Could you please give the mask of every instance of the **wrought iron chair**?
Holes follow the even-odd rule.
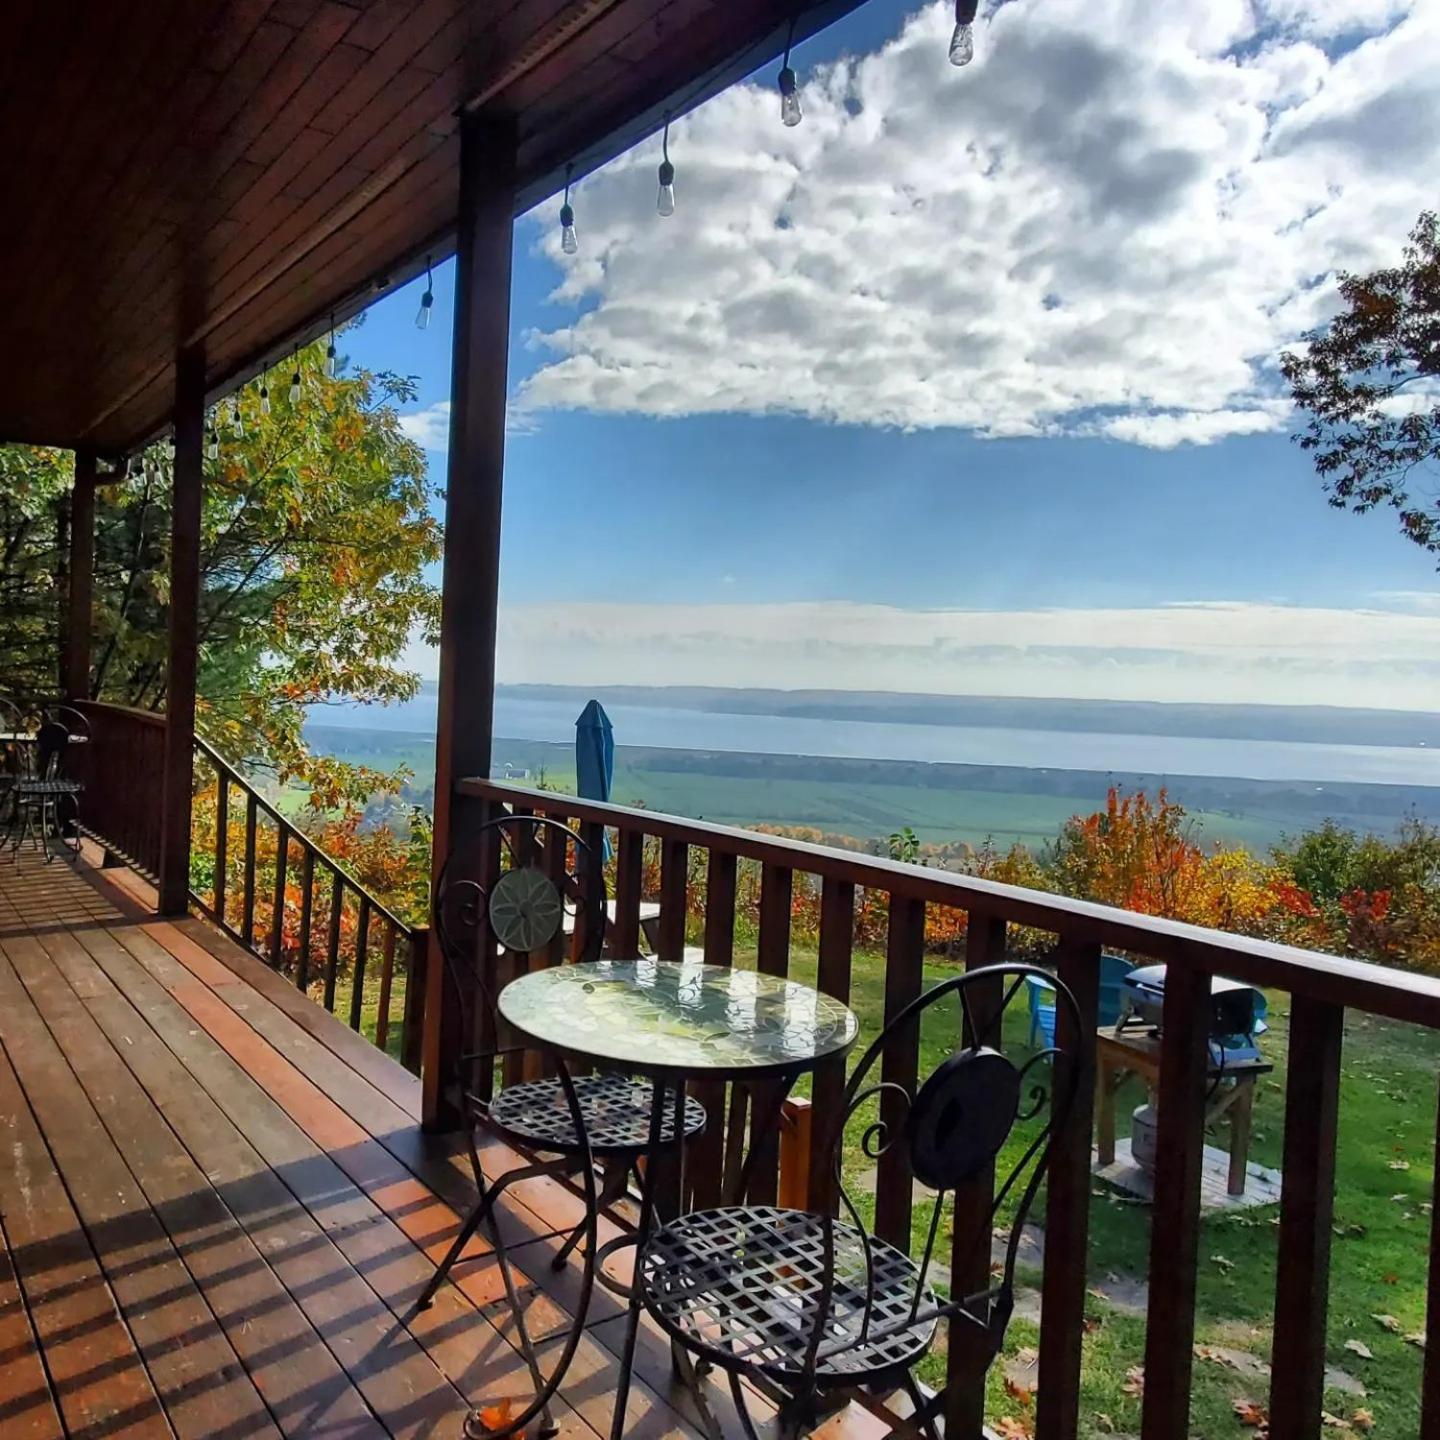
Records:
[[[448,858],[436,885],[433,925],[456,1000],[465,1044],[476,1047],[461,1055],[461,1095],[468,1149],[479,1198],[417,1304],[428,1306],[471,1238],[482,1225],[498,1263],[516,1319],[518,1336],[537,1389],[536,1400],[497,1429],[492,1422],[474,1430],[494,1440],[522,1431],[538,1414],[543,1435],[555,1432],[548,1408],[579,1339],[598,1264],[620,1241],[597,1248],[596,1216],[623,1196],[637,1161],[648,1147],[653,1088],[649,1081],[613,1074],[571,1075],[560,1057],[554,1057],[555,1075],[494,1088],[495,1064],[524,1047],[502,1045],[492,960],[498,952],[524,957],[569,943],[573,961],[599,960],[606,938],[606,900],[601,855],[576,832],[548,817],[508,815],[486,822],[460,853]],[[585,1215],[550,1262],[559,1271],[583,1239],[582,1290],[568,1342],[548,1378],[541,1375],[518,1300],[494,1207],[505,1190],[520,1181],[542,1175],[578,1177],[584,1191]],[[544,1157],[489,1178],[477,1139],[487,1134],[526,1154]],[[703,1106],[687,1097],[680,1138],[667,1106],[665,1141],[674,1144],[700,1134],[706,1121]],[[572,937],[564,934],[568,910],[573,917]]]
[[[816,1424],[826,1410],[856,1392],[884,1395],[903,1387],[915,1409],[907,1424],[938,1440],[946,1395],[924,1393],[911,1374],[945,1321],[952,1350],[971,1331],[966,1353],[982,1375],[1001,1348],[1013,1307],[1014,1270],[1025,1219],[1048,1168],[1053,1140],[1071,1110],[1079,1081],[1079,1014],[1070,991],[1047,975],[1068,1018],[1065,1047],[1048,1046],[1013,1061],[1000,1051],[1005,1014],[1030,977],[1046,973],[1021,964],[1002,964],[941,982],[895,1016],[853,1069],[830,1142],[838,1195],[846,1216],[771,1207],[737,1207],[690,1213],[662,1227],[646,1250],[639,1281],[643,1303],[662,1328],[699,1363],[724,1370],[750,1440],[756,1437],[741,1380],[746,1379],[779,1401],[779,1433],[791,1437]],[[936,1192],[919,1260],[868,1232],[843,1183],[841,1164],[846,1127],[852,1120],[863,1127],[863,1150],[875,1161],[895,1148],[903,1150],[915,1179]],[[924,1014],[952,996],[959,1006],[959,1044],[912,1092],[876,1074],[887,1043],[915,1044]],[[990,1187],[953,1253],[971,1243],[973,1273],[990,1277],[983,1289],[946,1297],[932,1283],[931,1264],[948,1202],[975,1184]],[[1003,1262],[991,1269],[991,1242],[1002,1214],[1008,1229]],[[879,1103],[879,1118],[856,1120],[857,1113]]]
[[[9,787],[11,806],[10,841],[16,864],[25,838],[33,838],[45,854],[47,863],[63,852],[75,861],[81,853],[77,826],[79,797],[83,791],[82,782],[64,775],[64,757],[72,737],[67,723],[54,718],[45,720],[36,732],[34,744],[11,746],[18,768]],[[73,841],[65,838],[67,828],[74,836]]]

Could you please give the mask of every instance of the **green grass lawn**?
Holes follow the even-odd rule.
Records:
[[[1422,1351],[1404,1338],[1423,1329],[1427,1253],[1434,1165],[1434,1121],[1440,1036],[1420,1029],[1356,1014],[1348,1023],[1343,1060],[1327,1361],[1365,1387],[1365,1396],[1327,1391],[1327,1410],[1347,1419],[1359,1408],[1372,1412],[1375,1437],[1407,1437],[1418,1433]],[[1273,1317],[1278,1206],[1207,1218],[1202,1222],[1191,1433],[1206,1440],[1253,1436],[1234,1415],[1235,1400],[1268,1401],[1268,1374],[1246,1372],[1268,1363]],[[1128,1372],[1143,1363],[1145,1322],[1094,1294],[1087,1300],[1089,1326],[1084,1341],[1083,1434],[1138,1433],[1141,1403]],[[1113,1276],[1142,1280],[1148,1269],[1149,1209],[1098,1183],[1092,1188],[1089,1269],[1092,1284]],[[1260,1081],[1251,1160],[1278,1167],[1282,1155],[1288,1014],[1285,996],[1272,993],[1265,1049],[1277,1070]],[[883,955],[855,954],[852,1005],[861,1021],[861,1045],[879,1031],[883,1013]],[[921,1077],[950,1049],[956,1016],[942,1004],[929,1014],[922,1032]],[[845,1176],[863,1213],[870,1209],[862,1178],[874,1165],[859,1151],[859,1126],[852,1125],[846,1148]],[[990,1416],[1028,1414],[1005,1389],[999,1362],[990,1378]],[[1038,1344],[1036,1326],[1019,1319],[1011,1327],[1005,1353],[1013,1358]],[[1024,1052],[1027,1020],[1018,996],[1006,1027],[1006,1049]],[[1120,1133],[1126,1133],[1129,1113],[1145,1096],[1134,1081],[1119,1097]],[[791,974],[814,981],[815,956],[796,950]],[[918,1255],[931,1206],[916,1204],[913,1242]],[[933,983],[955,973],[949,966],[931,965],[926,979]],[[944,1364],[932,1355],[927,1379],[939,1380]],[[1354,1340],[1371,1352],[1368,1359],[1345,1347]],[[1391,1332],[1375,1315],[1393,1317],[1399,1330]],[[1043,1221],[1043,1194],[1031,1217]],[[1031,1272],[1021,1282],[1038,1286],[1039,1275]],[[1210,1142],[1224,1147],[1224,1133]]]

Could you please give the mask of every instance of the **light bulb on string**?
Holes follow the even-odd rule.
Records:
[[[778,79],[778,86],[781,97],[781,118],[784,125],[791,128],[799,125],[803,117],[796,74],[790,64],[790,54],[793,43],[794,23],[792,19],[790,26],[780,73]]]
[[[675,168],[669,159],[668,150],[668,138],[669,118],[667,114],[662,139],[662,161],[658,170],[657,214],[662,217],[671,217],[675,210],[675,192],[674,188]]]
[[[212,421],[209,437],[208,455],[211,460],[218,460],[220,452],[220,438],[217,424]]]
[[[956,22],[949,48],[950,63],[958,68],[968,65],[974,58],[974,22],[978,7],[978,0],[956,0]]]
[[[244,435],[244,428],[238,394],[232,401],[231,416],[231,427],[234,438],[241,439]]]
[[[562,251],[569,256],[578,252],[578,240],[576,232],[574,210],[569,201],[570,183],[570,167],[567,166],[565,190],[560,215]]]
[[[302,392],[302,378],[298,360],[298,351],[295,356],[296,368],[293,373],[288,396],[290,405],[294,407],[300,403]]]
[[[271,415],[271,405],[268,387],[263,381],[260,390],[260,409],[262,415],[267,416]]]
[[[165,446],[165,455],[168,460],[173,462],[176,455],[176,441],[173,429],[166,437]]]
[[[334,317],[332,313],[331,319],[329,340],[326,351],[325,372],[327,378],[334,379],[336,375],[337,365],[337,352],[335,342]]]
[[[427,275],[426,288],[422,295],[415,320],[416,328],[422,330],[428,329],[434,302],[433,287],[433,279],[431,265],[431,258],[427,255]]]

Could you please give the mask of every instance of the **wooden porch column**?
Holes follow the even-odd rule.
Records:
[[[175,435],[170,570],[170,599],[167,618],[168,650],[164,763],[161,779],[161,851],[158,893],[160,914],[180,915],[188,908],[194,728],[197,672],[200,546],[205,398],[205,364],[203,351],[192,347],[179,353],[176,366]]]
[[[66,699],[81,700],[89,697],[94,555],[94,518],[97,471],[96,457],[93,451],[76,451],[74,483],[71,501],[69,547],[69,572],[65,630],[62,688]]]
[[[454,801],[453,781],[464,776],[488,776],[491,758],[509,332],[515,174],[515,132],[512,120],[479,113],[463,120],[453,348],[451,424],[447,484],[438,701],[432,876],[438,875],[447,857],[479,823],[478,804]],[[461,1119],[445,1090],[461,1043],[455,997],[445,978],[437,940],[431,933],[422,1062],[423,1124],[430,1130],[454,1129]]]

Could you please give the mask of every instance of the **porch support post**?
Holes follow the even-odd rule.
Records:
[[[65,633],[63,691],[67,700],[89,699],[94,555],[94,520],[97,465],[94,451],[76,451],[74,483],[71,501],[69,546],[69,573]]]
[[[456,801],[452,789],[457,778],[489,775],[491,759],[509,333],[516,141],[513,120],[480,112],[462,121],[450,433],[443,568],[432,876],[438,876],[447,857],[479,826],[481,805]],[[455,1129],[461,1121],[448,1088],[463,1044],[454,990],[448,983],[432,928],[422,1055],[423,1121],[428,1130]]]
[[[165,749],[161,789],[161,848],[158,892],[160,914],[180,915],[188,908],[194,729],[196,698],[205,390],[205,363],[203,351],[194,347],[181,351],[176,365],[175,438],[171,537]]]

